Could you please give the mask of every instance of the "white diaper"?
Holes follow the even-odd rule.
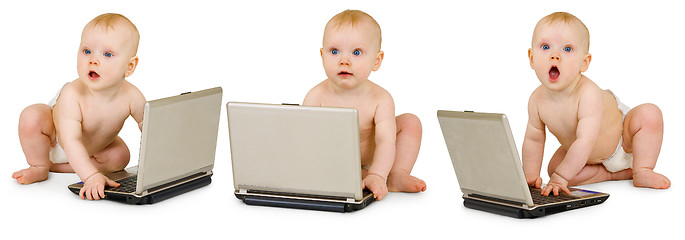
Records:
[[[51,148],[49,152],[49,158],[51,162],[56,163],[67,163],[68,161],[65,153],[62,147],[60,145],[58,140],[56,144],[56,145]],[[55,105],[58,98],[59,97],[64,86],[63,86],[49,102],[48,104],[51,108]]]
[[[68,161],[65,153],[63,149],[60,145],[58,141],[56,145],[51,148],[49,152],[49,157],[50,161],[56,164],[61,163],[67,163]]]
[[[633,164],[633,157],[632,153],[626,153],[622,146],[622,137],[617,148],[613,155],[609,158],[603,161],[602,163],[609,172],[618,172],[627,169],[632,168]]]
[[[632,168],[633,164],[633,157],[632,153],[626,153],[622,146],[622,136],[619,141],[618,145],[613,155],[609,158],[603,161],[602,163],[609,172],[616,172],[627,169]],[[622,112],[624,121],[626,115],[630,109],[630,108],[620,101],[618,97],[609,90],[605,90],[612,94],[615,98],[619,109]]]

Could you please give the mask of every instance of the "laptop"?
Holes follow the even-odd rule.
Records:
[[[214,164],[222,95],[222,90],[219,86],[211,89],[150,101],[145,104],[138,165],[105,176],[121,184],[118,188],[105,187],[105,199],[132,204],[152,204],[210,184]],[[78,194],[84,183],[80,182],[67,186],[73,193]]]
[[[281,105],[249,103],[227,102],[227,110],[235,196],[246,204],[253,205],[339,212],[348,212],[361,209],[374,202],[373,193],[362,190],[361,164],[359,141],[358,113],[356,109],[350,108],[314,107],[285,104]]]
[[[541,196],[540,190],[527,185],[517,150],[507,118],[504,114],[448,111],[438,110],[437,115],[447,147],[463,196],[465,207],[518,218],[533,218],[574,209],[600,204],[608,200],[609,194],[575,188],[570,188],[571,194],[562,193],[558,196]]]

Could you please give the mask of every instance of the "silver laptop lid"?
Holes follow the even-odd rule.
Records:
[[[351,198],[358,200],[362,199],[361,167],[359,144],[358,112],[351,108],[337,108],[228,102],[227,108],[234,186],[235,190],[254,190]]]
[[[452,163],[462,192],[467,195],[476,194],[523,203],[529,206],[534,206],[525,178],[517,150],[507,118],[504,114],[445,111],[439,109],[437,115]]]
[[[219,87],[151,101],[145,103],[141,145],[138,169],[138,177],[136,194],[141,194],[151,188],[196,174],[210,172],[214,164],[222,95],[222,89]]]

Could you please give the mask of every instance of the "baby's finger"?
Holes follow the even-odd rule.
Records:
[[[86,191],[85,195],[88,200],[92,200],[92,191],[90,187],[89,186],[86,190]]]
[[[570,189],[567,188],[569,187],[563,187],[562,190],[566,193],[570,195],[571,195],[571,193]]]
[[[90,200],[96,200],[98,199],[97,196],[98,198],[97,193],[97,189],[94,187],[93,186],[90,190],[91,196],[90,194],[91,198]]]
[[[553,187],[553,192],[554,196],[558,196],[559,194],[559,188],[560,187],[557,186]]]
[[[99,187],[98,185],[98,190],[99,198],[97,200],[101,199],[100,198],[104,199],[105,198],[104,185],[100,185]]]
[[[98,200],[100,199],[99,194],[97,189],[93,189],[92,193],[93,199],[91,200]]]
[[[114,187],[118,187],[121,185],[115,181],[114,181],[110,179],[106,179],[106,184],[109,186]]]
[[[547,186],[545,186],[543,190],[542,188],[541,195],[548,196],[551,191],[549,185]]]

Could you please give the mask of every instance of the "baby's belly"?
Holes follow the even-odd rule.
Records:
[[[610,135],[606,134],[600,134],[587,161],[587,164],[598,164],[611,157],[614,153],[619,143],[620,135],[612,134]]]
[[[108,134],[106,135],[90,137],[86,138],[87,137],[83,137],[83,142],[84,146],[88,152],[91,156],[102,151],[102,150],[106,148],[114,142],[118,135],[114,134],[115,135]]]

